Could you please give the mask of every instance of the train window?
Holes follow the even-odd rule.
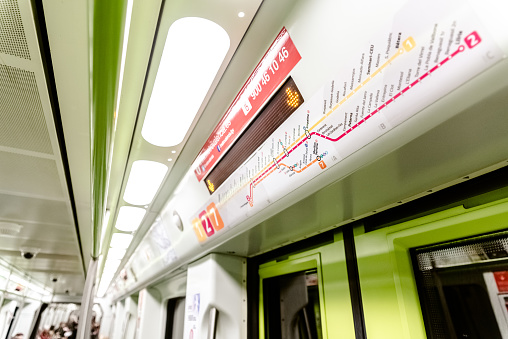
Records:
[[[265,279],[263,283],[263,295],[265,311],[265,333],[267,338],[308,339],[321,339],[322,335],[321,331],[318,280],[316,270],[301,272]]]
[[[185,304],[185,298],[176,298],[168,300],[167,309],[166,327],[165,338],[168,339],[178,338],[182,338],[184,333]]]
[[[290,339],[323,339],[323,314],[322,285],[319,261],[319,256],[315,255],[284,262],[270,263],[260,266],[259,274],[261,278],[260,289],[260,338],[273,339],[277,338]]]
[[[411,250],[419,297],[426,330],[428,338],[477,338],[508,339],[508,233],[501,233],[416,249]]]

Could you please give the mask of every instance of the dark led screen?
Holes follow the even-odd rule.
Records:
[[[286,81],[273,96],[251,124],[243,133],[210,173],[205,179],[206,183],[211,183],[214,185],[207,185],[210,193],[214,193],[209,189],[212,187],[216,190],[266,139],[304,102],[303,98],[295,83],[290,76]]]

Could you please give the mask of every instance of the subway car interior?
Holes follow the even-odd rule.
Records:
[[[0,339],[98,338],[105,339],[258,339],[475,338],[508,339],[508,2],[504,0],[66,0],[0,0]]]

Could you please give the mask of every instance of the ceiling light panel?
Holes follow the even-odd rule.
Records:
[[[111,248],[127,249],[129,246],[133,238],[132,234],[114,233],[112,236],[110,244]]]
[[[108,252],[108,256],[107,257],[109,261],[109,259],[116,260],[121,260],[125,256],[126,250],[127,249],[115,248],[110,248]]]
[[[103,284],[107,288],[114,277],[115,272],[106,272],[104,271],[101,277],[101,281],[100,283],[101,287]]]
[[[128,232],[132,232],[136,230],[139,226],[145,215],[146,210],[142,208],[129,206],[121,206],[118,215],[115,226],[118,230]]]
[[[125,201],[133,205],[143,205],[151,203],[161,184],[165,176],[168,169],[166,165],[157,162],[144,160],[138,160],[133,163],[131,169],[129,177],[123,197]]]
[[[146,141],[154,145],[164,147],[175,146],[182,142],[204,99],[230,47],[230,40],[228,34],[222,27],[210,20],[194,17],[187,17],[175,21],[169,29],[157,74],[147,110],[141,134]]]
[[[109,271],[114,273],[118,268],[120,264],[121,260],[117,259],[112,259],[108,258],[108,259],[105,263],[104,271]]]
[[[101,298],[105,296],[106,293],[112,278],[110,279],[103,279],[105,278],[101,279],[101,282],[98,289],[97,296],[97,297]]]

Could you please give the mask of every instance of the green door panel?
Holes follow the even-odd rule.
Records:
[[[260,265],[259,271],[260,279],[260,289],[259,328],[260,338],[265,339],[264,330],[263,295],[262,287],[264,279],[272,277],[317,268],[319,283],[319,299],[320,303],[323,328],[323,338],[333,339],[340,338],[354,339],[355,335],[346,265],[344,247],[341,233],[336,234],[334,243],[293,255],[289,256],[287,260],[277,262],[277,260]]]
[[[355,241],[358,260],[358,266],[367,334],[369,339],[385,338],[390,339],[405,338],[418,339],[426,337],[412,266],[408,249],[501,230],[508,228],[508,199],[504,199],[495,202],[469,209],[460,206],[428,216],[364,234],[362,226],[355,229]]]

